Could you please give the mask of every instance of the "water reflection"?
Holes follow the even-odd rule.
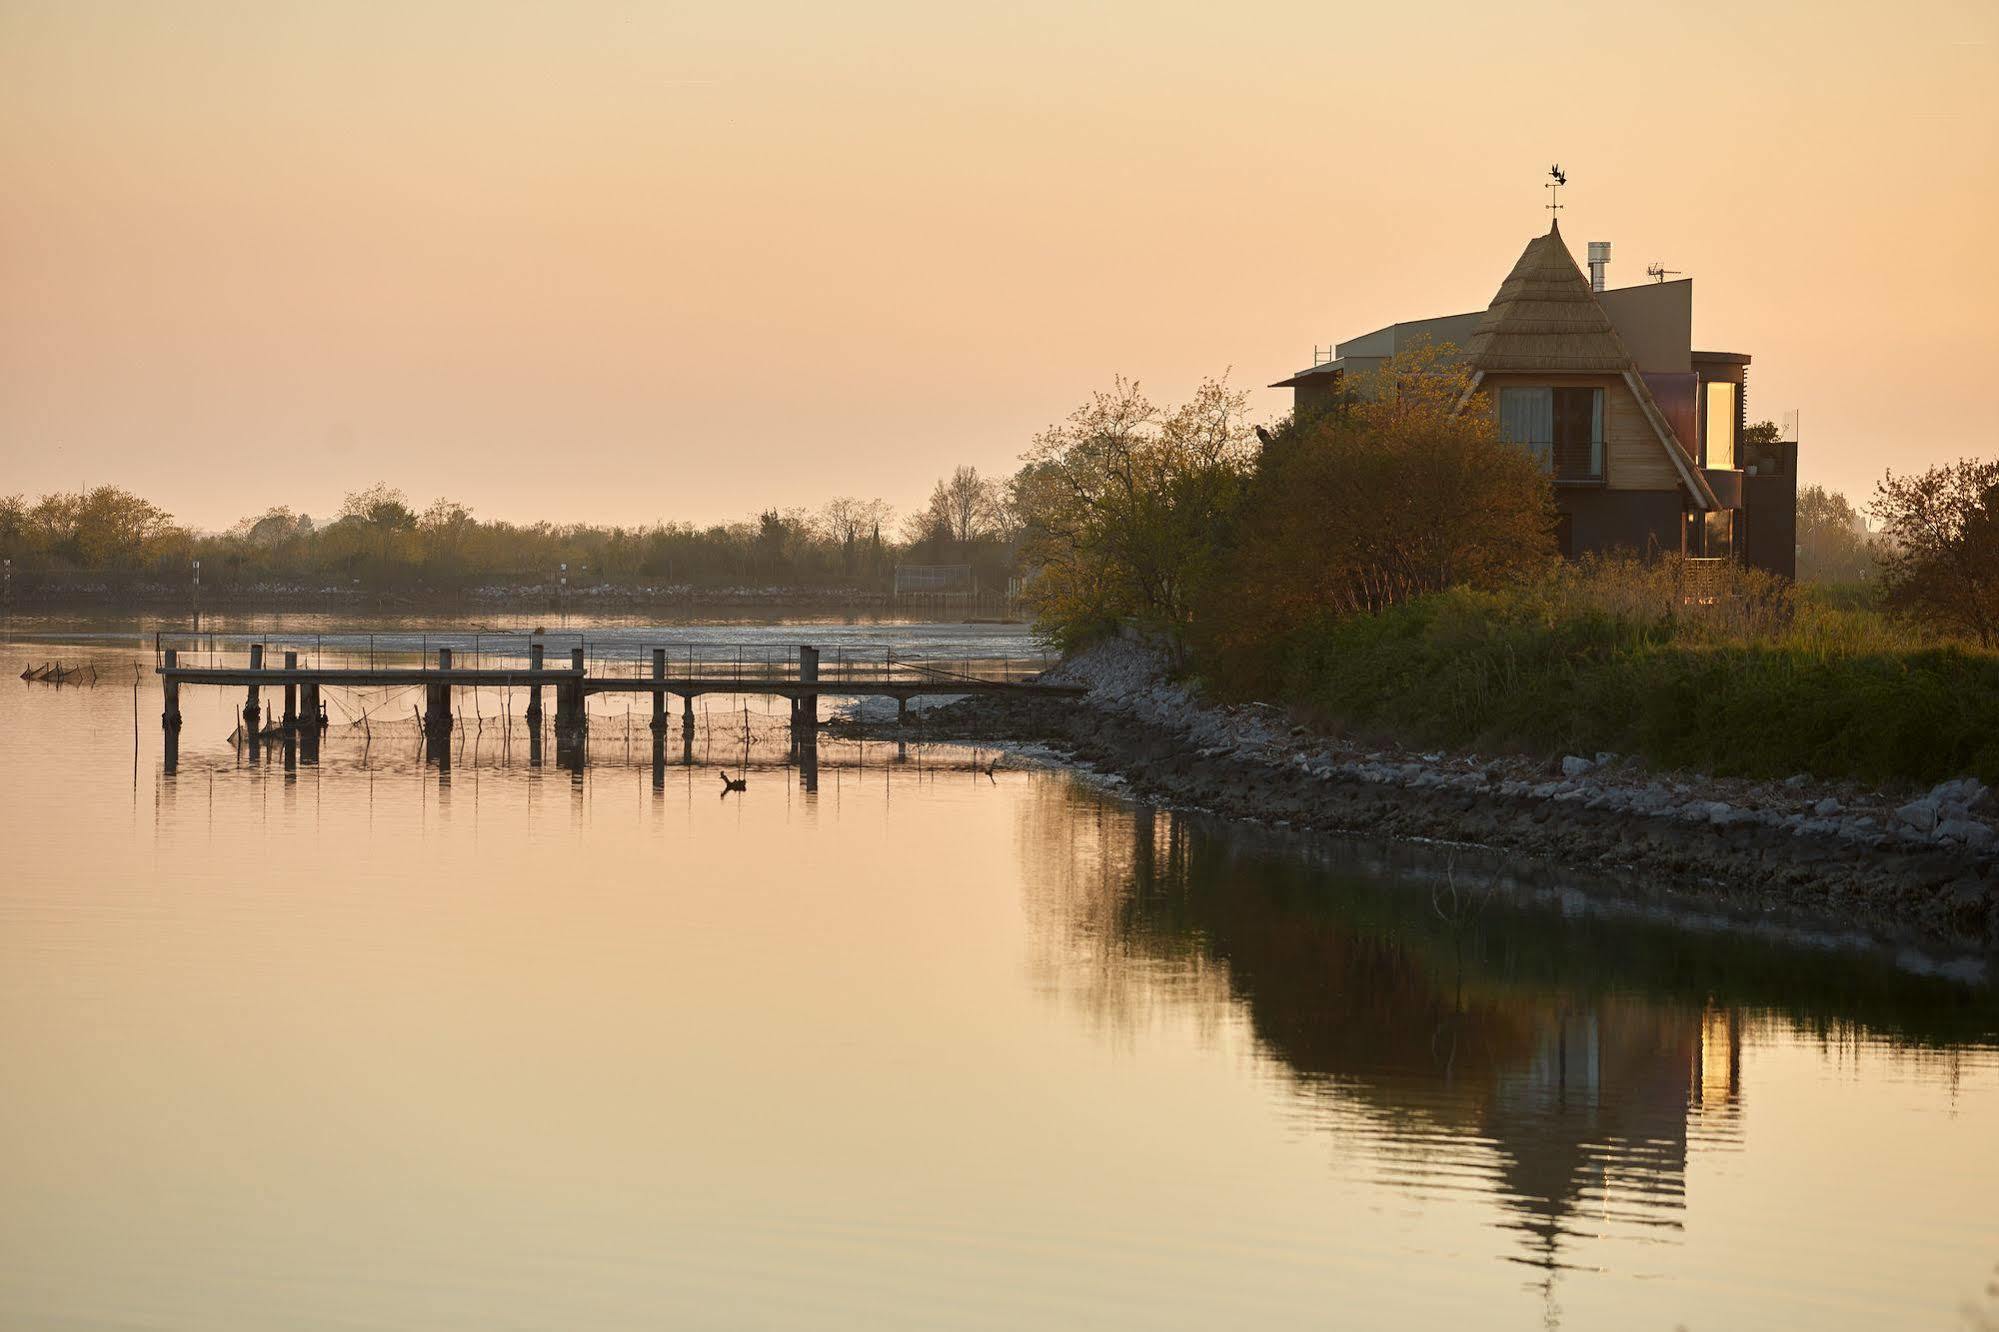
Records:
[[[1131,809],[1051,785],[1022,808],[1021,847],[1032,864],[1036,978],[1121,1040],[1170,1013],[1189,1015],[1215,1040],[1241,1016],[1259,1057],[1287,1078],[1306,1121],[1337,1140],[1342,1158],[1365,1159],[1365,1175],[1417,1200],[1471,1194],[1496,1204],[1510,1260],[1536,1267],[1553,1316],[1557,1272],[1599,1260],[1577,1250],[1610,1236],[1640,1244],[1674,1241],[1684,1225],[1689,1151],[1738,1149],[1752,1092],[1743,1081],[1744,1041],[1774,1025],[1832,1040],[1887,1033],[1914,1058],[1950,1062],[1949,1042],[1990,1042],[1999,1023],[1988,992],[1938,977],[1907,974],[1882,955],[1802,948],[1578,907],[1574,894],[1538,895],[1440,853],[1330,846],[1218,828],[1200,817]]]

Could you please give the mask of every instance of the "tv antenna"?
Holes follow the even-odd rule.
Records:
[[[1553,179],[1543,187],[1550,191],[1549,202],[1546,206],[1550,211],[1556,211],[1563,207],[1560,201],[1560,189],[1567,184],[1567,176],[1559,164],[1553,164],[1548,174]]]
[[[1647,267],[1646,272],[1648,276],[1654,279],[1655,283],[1664,283],[1669,276],[1679,276],[1684,275],[1680,270],[1665,270],[1660,263],[1655,262]]]

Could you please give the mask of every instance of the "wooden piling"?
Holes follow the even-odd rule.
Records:
[[[287,674],[284,686],[282,723],[285,730],[290,731],[295,730],[298,724],[298,688],[294,673],[297,667],[298,655],[294,649],[284,652],[283,665]]]
[[[815,691],[801,694],[795,702],[796,711],[794,724],[809,732],[816,733],[818,721],[818,695]],[[802,644],[799,649],[799,675],[801,683],[807,685],[816,685],[819,678],[820,651],[815,647]]]
[[[667,726],[665,710],[666,694],[664,687],[652,690],[652,711],[651,728],[655,736],[663,735]],[[652,651],[652,678],[656,681],[664,681],[666,664],[664,647],[654,647]]]
[[[559,729],[577,730],[582,728],[586,720],[581,676],[584,666],[584,648],[578,647],[571,650],[571,670],[577,673],[557,686],[557,725]]]
[[[162,677],[163,697],[162,721],[164,730],[177,731],[182,721],[179,697],[180,683],[171,673],[177,668],[177,650],[170,648],[165,650],[163,659],[165,671]]]
[[[541,685],[537,683],[529,686],[529,697],[526,717],[532,727],[539,727],[543,716]],[[544,668],[544,644],[537,642],[529,646],[529,672],[541,672]]]
[[[427,686],[427,711],[425,719],[426,729],[433,734],[447,734],[452,728],[451,685],[440,680]],[[445,647],[437,649],[437,663],[439,671],[450,671],[453,664],[453,652],[451,648]]]
[[[259,730],[261,718],[260,699],[260,686],[253,682],[247,686],[244,714],[244,728],[253,737]],[[255,642],[250,648],[250,670],[262,670],[264,665],[264,644]]]

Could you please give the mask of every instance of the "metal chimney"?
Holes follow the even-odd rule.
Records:
[[[1588,243],[1588,262],[1590,270],[1590,284],[1593,292],[1602,292],[1605,288],[1605,276],[1606,268],[1611,256],[1611,246],[1609,242],[1593,241]]]

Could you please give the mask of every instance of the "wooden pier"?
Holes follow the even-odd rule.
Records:
[[[666,730],[668,698],[680,698],[684,726],[693,725],[695,698],[705,695],[763,695],[789,699],[793,726],[807,732],[817,727],[820,696],[896,698],[900,721],[912,697],[988,695],[1077,696],[1082,689],[1039,683],[1039,662],[1030,671],[1013,662],[953,662],[946,666],[919,658],[849,660],[842,654],[827,671],[819,648],[801,644],[794,659],[778,660],[766,651],[761,658],[710,648],[706,656],[675,660],[667,647],[649,648],[649,663],[638,655],[609,669],[600,661],[594,670],[585,647],[571,648],[566,664],[549,665],[539,642],[528,645],[525,664],[460,664],[452,647],[440,647],[416,660],[381,664],[300,664],[298,651],[288,649],[275,667],[266,660],[265,644],[250,644],[245,665],[181,660],[179,648],[161,647],[157,669],[163,692],[162,727],[172,734],[181,726],[180,690],[185,686],[207,685],[244,690],[243,723],[250,734],[263,725],[266,690],[282,690],[282,730],[318,730],[323,690],[421,686],[423,692],[422,724],[427,733],[447,733],[452,729],[454,689],[520,689],[526,694],[525,718],[538,725],[542,718],[542,690],[554,691],[557,734],[588,727],[587,698],[596,694],[649,694],[653,730]]]

